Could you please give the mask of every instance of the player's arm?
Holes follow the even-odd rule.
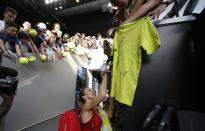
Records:
[[[150,0],[147,2],[143,4],[139,7],[139,5],[143,2],[145,1],[143,0],[135,0],[133,7],[132,13],[131,11],[129,18],[128,16],[128,19],[123,23],[127,23],[132,22],[147,15],[149,11],[150,11],[157,7],[161,2],[161,0]]]
[[[158,19],[159,17],[164,11],[168,6],[169,5],[174,2],[176,1],[174,0],[167,0],[162,2],[155,8],[155,9],[148,13],[150,14],[148,14],[152,19],[156,19],[154,18]]]

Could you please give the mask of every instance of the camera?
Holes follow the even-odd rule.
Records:
[[[0,90],[1,92],[6,94],[10,96],[16,93],[17,86],[18,82],[18,78],[12,77],[6,76],[8,77],[2,78],[0,78]]]

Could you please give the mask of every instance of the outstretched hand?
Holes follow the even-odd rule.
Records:
[[[167,7],[167,5],[163,3],[159,5],[157,5],[159,6],[152,11],[148,13],[148,16],[152,17],[150,18],[154,20],[159,18],[159,17],[164,11]]]
[[[107,77],[107,72],[103,71],[102,73],[101,71],[101,78],[104,79]]]
[[[4,51],[3,54],[6,58],[8,56],[8,52],[6,51]]]

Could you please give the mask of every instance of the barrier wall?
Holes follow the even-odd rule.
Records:
[[[77,66],[81,64],[81,66],[87,62],[86,58],[81,58],[74,54],[67,53],[67,57],[62,60],[57,60],[54,62],[43,62],[37,61],[35,64],[21,65],[19,63],[15,64],[8,60],[9,59],[4,58],[2,64],[3,66],[7,66],[15,69],[19,71],[19,83],[17,92],[11,109],[7,115],[4,122],[4,131],[15,131],[31,125],[37,123],[41,121],[60,114],[67,110],[68,110],[74,107],[74,98],[75,94],[74,93],[76,85],[76,80]],[[53,131],[57,130],[57,124],[59,123],[55,123],[56,125],[54,126],[56,129],[52,129]]]

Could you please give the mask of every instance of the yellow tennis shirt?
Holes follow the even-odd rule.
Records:
[[[159,48],[160,44],[160,39],[158,33],[156,29],[152,23],[149,17],[144,17],[134,22],[133,22],[125,24],[119,27],[119,30],[115,33],[113,51],[114,51],[113,76],[112,80],[111,97],[115,97],[116,100],[121,103],[131,106],[133,101],[135,92],[138,83],[139,71],[140,73],[142,55],[141,51],[142,47],[146,52],[148,54],[153,54]]]

